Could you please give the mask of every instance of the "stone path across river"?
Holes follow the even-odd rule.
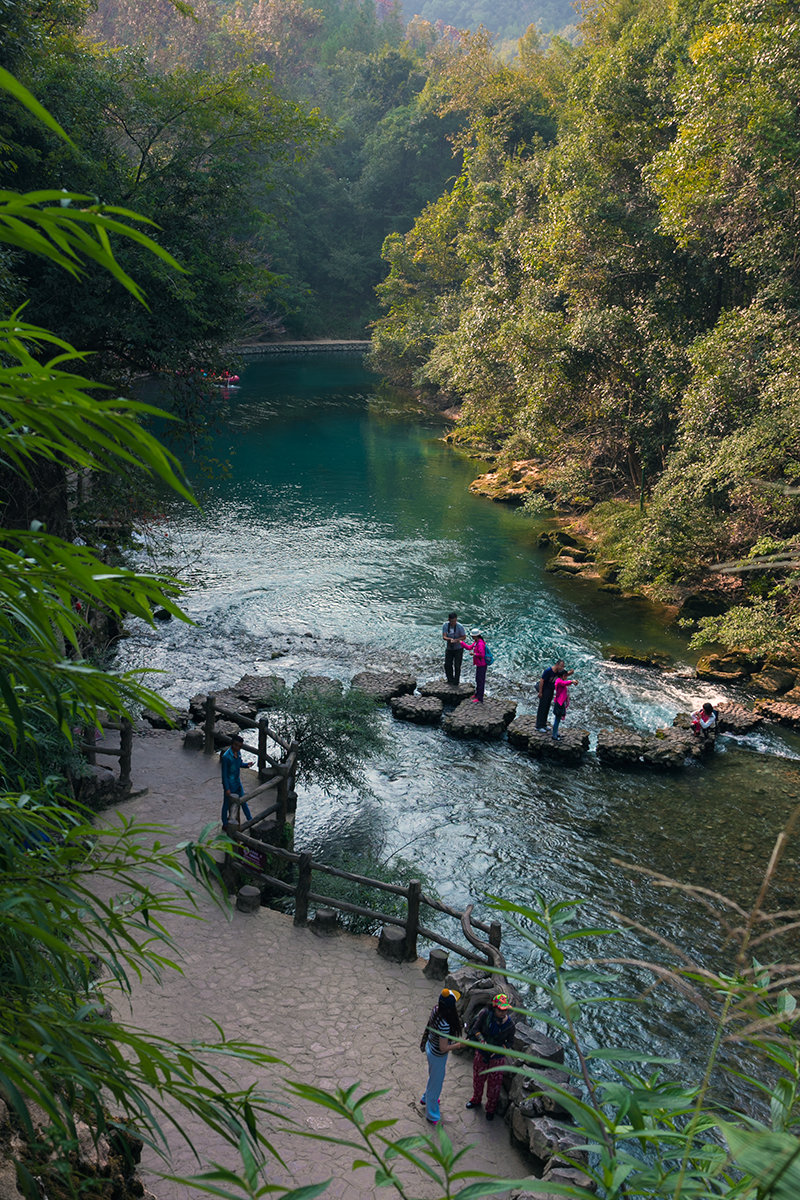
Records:
[[[166,922],[181,948],[182,974],[168,970],[160,987],[148,980],[135,985],[131,1005],[120,1003],[120,1016],[149,1031],[177,1040],[215,1037],[211,1018],[219,1022],[228,1036],[260,1042],[282,1056],[288,1065],[268,1077],[246,1065],[226,1064],[242,1084],[255,1083],[281,1101],[276,1085],[282,1075],[329,1087],[361,1081],[368,1089],[389,1088],[391,1093],[374,1104],[374,1116],[395,1117],[397,1136],[429,1131],[418,1102],[426,1081],[425,1059],[418,1049],[420,1034],[440,986],[422,976],[423,963],[393,965],[376,955],[376,938],[347,935],[320,939],[308,928],[295,929],[291,917],[264,908],[252,914],[219,912],[210,902],[200,900],[200,920],[170,918]],[[134,738],[133,788],[150,790],[119,805],[125,816],[169,826],[177,841],[196,836],[205,824],[218,818],[221,800],[218,759],[182,749],[180,732],[154,731]],[[463,1108],[471,1090],[471,1057],[450,1056],[442,1101],[445,1130],[458,1148],[473,1142],[465,1164],[511,1179],[528,1177],[531,1167],[512,1146],[503,1120],[488,1124],[480,1111],[468,1112]],[[277,1131],[270,1136],[286,1162],[286,1170],[276,1164],[270,1179],[295,1186],[334,1177],[325,1195],[333,1200],[386,1200],[389,1190],[375,1188],[371,1170],[350,1170],[354,1151]],[[180,1119],[198,1146],[203,1167],[215,1160],[234,1167],[237,1158],[222,1141],[191,1118]],[[288,1112],[301,1130],[348,1136],[347,1128],[327,1109],[297,1104]],[[153,1177],[160,1165],[154,1153],[145,1151],[146,1183],[160,1200],[189,1200],[200,1192]],[[169,1135],[173,1171],[189,1174],[200,1168],[178,1133]],[[433,1185],[418,1177],[411,1193],[421,1197],[437,1194]]]

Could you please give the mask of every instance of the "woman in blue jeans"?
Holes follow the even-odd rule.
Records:
[[[453,1044],[453,1039],[461,1036],[463,1027],[455,1005],[461,994],[451,989],[443,989],[436,1004],[432,1010],[420,1043],[420,1049],[426,1053],[428,1065],[428,1081],[420,1103],[426,1107],[426,1118],[431,1125],[438,1125],[441,1119],[439,1100],[445,1075],[447,1056]]]

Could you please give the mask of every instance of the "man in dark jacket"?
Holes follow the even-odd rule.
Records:
[[[544,671],[538,685],[538,694],[539,700],[536,721],[537,732],[547,732],[547,722],[551,704],[554,696],[555,682],[558,673],[565,665],[563,659],[559,659],[551,667],[547,667]]]
[[[511,1005],[506,994],[501,993],[494,996],[491,1003],[480,1010],[467,1031],[467,1039],[485,1044],[475,1051],[473,1061],[473,1091],[471,1099],[465,1104],[467,1109],[481,1107],[484,1085],[486,1085],[486,1121],[493,1121],[502,1086],[503,1071],[492,1069],[502,1067],[506,1061],[502,1050],[512,1047],[515,1033],[515,1026],[510,1014]]]

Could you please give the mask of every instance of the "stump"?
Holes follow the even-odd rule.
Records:
[[[445,980],[449,972],[448,957],[447,952],[441,948],[435,948],[430,951],[428,961],[423,969],[423,974],[428,978],[435,980]]]
[[[236,901],[236,909],[241,912],[247,913],[251,913],[259,910],[261,903],[261,894],[259,888],[250,884],[245,884],[238,890]]]
[[[338,936],[341,931],[339,921],[337,914],[332,908],[322,907],[316,910],[314,919],[310,922],[309,927],[316,934],[320,936]]]
[[[406,958],[406,946],[405,931],[397,926],[384,926],[381,930],[377,951],[380,955],[390,961],[397,962],[404,962]]]

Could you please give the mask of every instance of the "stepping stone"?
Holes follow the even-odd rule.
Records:
[[[761,700],[756,702],[755,706],[759,713],[768,720],[792,729],[800,729],[800,704],[791,704],[784,701]]]
[[[679,769],[685,765],[687,758],[699,758],[708,753],[713,753],[715,746],[715,735],[702,734],[697,736],[694,731],[672,727],[667,729],[658,730],[652,735],[646,736],[642,757],[642,764],[647,767],[658,769]]]
[[[443,710],[443,705],[441,700],[435,697],[403,694],[403,695],[391,697],[390,702],[393,714],[396,718],[420,724],[435,724],[440,721]]]
[[[455,705],[472,696],[474,692],[474,682],[461,682],[457,684],[451,684],[445,679],[435,679],[419,687],[420,695],[438,698],[444,704]]]
[[[332,696],[341,697],[343,690],[343,683],[339,680],[324,676],[309,676],[302,676],[293,686],[292,691],[296,694],[315,694],[319,696]]]
[[[516,719],[508,728],[508,738],[511,743],[538,759],[549,759],[567,764],[578,764],[589,747],[589,732],[583,729],[562,725],[558,741],[553,741],[551,729],[543,733],[537,730],[535,714],[528,714]]]
[[[618,766],[634,766],[639,765],[645,748],[646,740],[644,736],[634,731],[622,728],[600,730],[597,742],[596,753],[599,760],[603,765]]]
[[[416,677],[396,672],[386,672],[382,673],[365,671],[360,673],[354,677],[351,683],[351,688],[362,692],[371,697],[378,703],[387,703],[394,696],[414,693],[416,686]]]
[[[471,737],[489,739],[500,738],[516,714],[516,703],[487,697],[483,703],[474,703],[470,700],[465,700],[454,710],[444,716],[443,724],[446,731],[458,737]]]
[[[264,675],[246,674],[229,689],[233,693],[241,699],[255,706],[256,710],[268,708],[277,693],[284,690],[287,682],[282,677],[270,674]]]
[[[558,740],[554,740],[550,731],[542,733],[534,729],[527,737],[527,751],[533,758],[557,761],[569,765],[576,765],[581,762],[584,754],[589,748],[589,731],[579,728],[561,726]]]

